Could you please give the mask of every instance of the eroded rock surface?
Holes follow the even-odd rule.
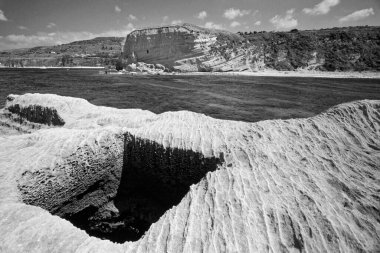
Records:
[[[39,94],[11,95],[0,117],[0,188],[0,252],[261,252],[265,251],[280,252],[292,251],[311,252],[377,252],[380,247],[380,172],[380,101],[359,101],[338,105],[319,115],[308,119],[275,120],[253,123],[219,120],[200,114],[185,111],[156,114],[141,110],[122,110],[95,106],[82,99]],[[106,238],[108,234],[132,233],[130,241],[120,244],[90,236],[70,223],[70,219],[75,225],[100,238]],[[61,119],[62,125],[41,121],[41,114]],[[20,108],[14,112],[8,108]]]

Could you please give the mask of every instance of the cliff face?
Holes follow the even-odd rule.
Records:
[[[203,57],[209,54],[212,45],[223,38],[232,41],[240,41],[242,38],[238,35],[223,31],[218,31],[202,28],[189,24],[185,24],[180,26],[171,26],[154,28],[150,28],[134,31],[127,36],[124,48],[124,55],[129,63],[143,62],[148,63],[161,64],[171,69],[177,69],[185,71],[202,71],[203,66],[202,62],[204,61]]]
[[[26,94],[21,96],[11,95],[0,115],[0,128],[12,129],[17,132],[0,131],[0,147],[0,252],[237,252],[377,252],[380,246],[379,186],[380,146],[380,101],[359,101],[338,105],[315,117],[289,120],[272,120],[253,123],[219,120],[188,111],[170,112],[157,115],[147,111],[127,109],[123,110],[95,106],[84,100],[47,94]],[[63,124],[51,124],[50,115],[60,119]],[[118,244],[98,238],[106,238],[124,244]]]
[[[185,57],[189,57],[193,55],[199,55],[203,51],[195,49],[197,34],[194,32],[184,27],[178,26],[170,26],[168,27],[164,27],[153,29],[138,30],[133,32],[127,36],[126,43],[124,47],[124,53],[132,62],[136,62],[137,60],[149,63],[150,62],[154,62],[164,64],[169,64]],[[212,36],[205,39],[213,40]]]

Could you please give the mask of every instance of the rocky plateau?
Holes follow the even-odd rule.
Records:
[[[221,120],[188,111],[170,112],[159,114],[137,109],[118,109],[96,106],[82,99],[46,94],[8,95],[5,107],[0,112],[0,252],[250,252],[380,252],[380,101],[366,100],[341,104],[311,118],[263,121],[254,123]]]

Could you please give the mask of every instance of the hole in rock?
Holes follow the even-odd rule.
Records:
[[[89,206],[74,214],[64,217],[78,227],[85,230],[90,235],[120,243],[127,241],[137,241],[149,229],[150,225],[158,220],[166,211],[179,203],[189,190],[190,185],[197,183],[210,171],[215,171],[223,161],[223,156],[206,158],[201,153],[173,148],[165,148],[161,145],[151,141],[134,137],[126,133],[124,143],[123,167],[116,197],[103,207]]]

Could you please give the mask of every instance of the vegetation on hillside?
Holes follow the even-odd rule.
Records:
[[[269,68],[280,70],[291,70],[308,67],[313,59],[318,64],[317,69],[325,71],[350,71],[348,70],[360,71],[371,70],[380,71],[380,27],[365,27],[352,27],[299,31],[295,29],[289,32],[261,32],[239,33],[244,39],[244,46],[253,46],[262,51],[264,58],[265,65]]]
[[[64,67],[71,66],[102,66],[115,65],[121,55],[124,38],[122,37],[100,37],[90,40],[78,41],[66,44],[51,46],[44,46],[25,49],[9,50],[11,51],[0,52],[0,62],[4,65],[13,67],[36,66],[60,66]]]

